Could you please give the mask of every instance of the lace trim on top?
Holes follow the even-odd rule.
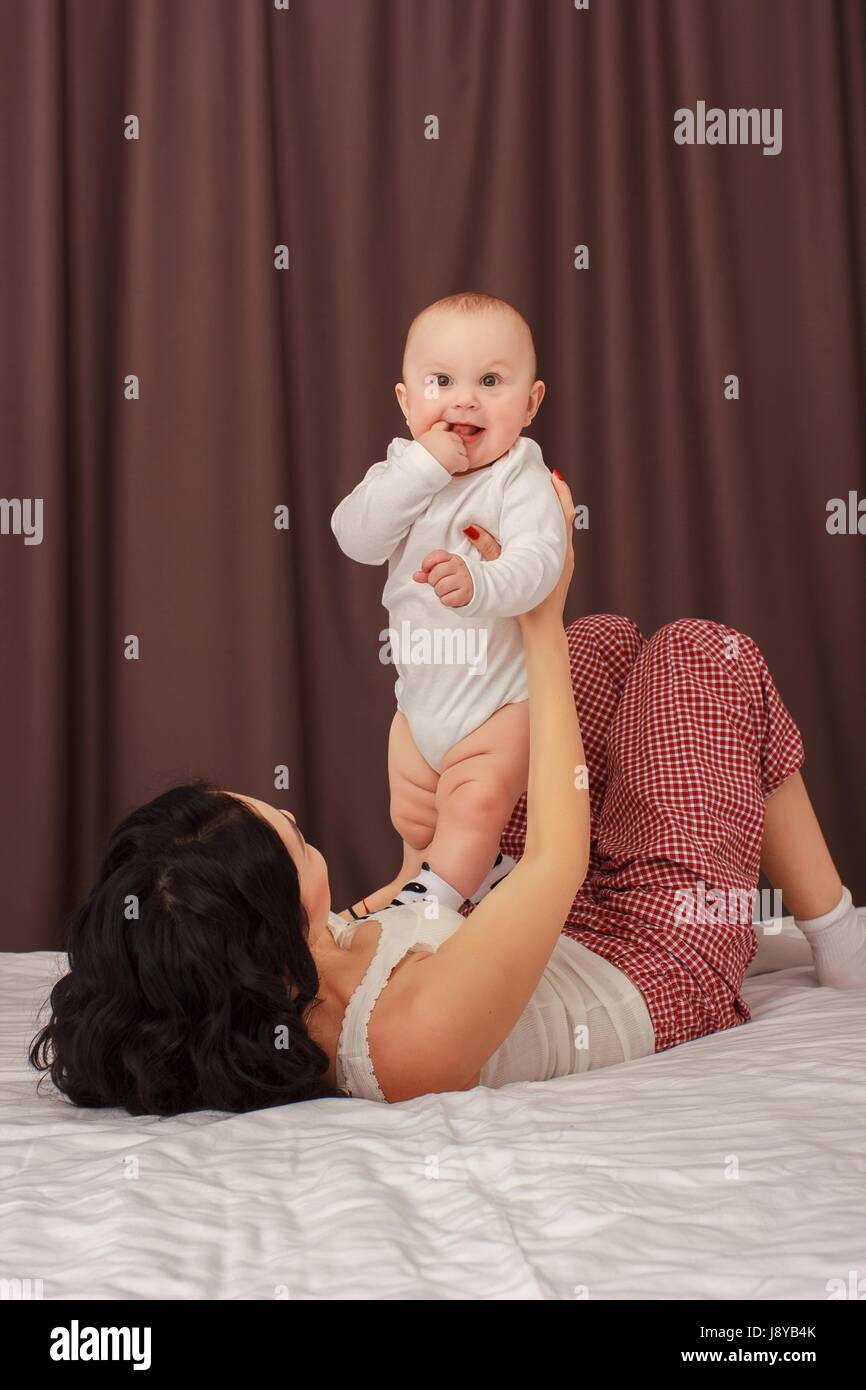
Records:
[[[369,1050],[368,1026],[373,1009],[398,962],[412,949],[425,949],[435,951],[442,940],[463,924],[464,919],[455,911],[453,921],[419,922],[411,904],[401,908],[388,908],[379,919],[372,914],[370,919],[379,921],[380,933],[376,948],[364,975],[355,988],[347,1004],[335,1054],[335,1069],[337,1085],[352,1097],[355,1093],[347,1082],[347,1074],[354,1066],[361,1070],[362,1096],[387,1103],[375,1074]],[[332,923],[329,917],[328,925],[341,948],[348,948],[358,923],[349,924],[338,918]],[[379,980],[374,980],[380,960],[389,952],[391,957]],[[350,1030],[354,1032],[361,1050],[348,1051]],[[354,1017],[356,1002],[363,1007],[359,1028]]]
[[[350,1097],[355,1094],[346,1081],[346,1039],[349,1021],[356,999],[369,983],[369,976],[373,972],[386,944],[387,930],[382,922],[378,942],[367,970],[350,997],[347,1005],[335,1055],[335,1068],[338,1084]],[[353,1055],[352,1060],[359,1062],[366,1074],[365,1079],[373,1092],[375,1099],[385,1102],[385,1098],[376,1078],[369,1049],[368,1027],[374,1005],[388,981],[397,962],[395,959],[390,965],[371,997],[367,998],[363,1017],[362,1030],[363,1055]],[[409,948],[405,947],[401,954],[406,954]]]

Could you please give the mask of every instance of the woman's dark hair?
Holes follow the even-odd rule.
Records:
[[[50,995],[51,1019],[32,1041],[29,1057],[36,1070],[49,1071],[55,1086],[78,1106],[124,1108],[131,1114],[171,1115],[205,1109],[239,1112],[342,1094],[325,1080],[329,1057],[309,1036],[304,1014],[318,1003],[319,975],[308,943],[309,921],[301,899],[297,867],[276,830],[245,803],[199,778],[168,789],[124,818],[109,838],[95,887],[67,922],[68,971],[54,986]]]

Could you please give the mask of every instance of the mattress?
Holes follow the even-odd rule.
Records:
[[[206,1112],[168,1119],[74,1108],[28,1067],[25,1049],[43,1018],[36,1016],[66,957],[40,952],[0,955],[0,1278],[40,1280],[44,1299],[630,1299],[829,1299],[866,1268],[866,992],[819,988],[812,967],[787,968],[745,979],[743,992],[754,1014],[751,1023],[648,1057],[582,1076],[427,1096],[393,1106],[361,1100],[319,1101],[240,1115]]]

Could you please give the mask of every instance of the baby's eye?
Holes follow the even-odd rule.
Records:
[[[492,373],[488,373],[481,379],[483,383],[489,381],[494,385],[499,381],[498,374]]]
[[[439,373],[436,378],[438,386],[447,386],[450,380],[450,378],[447,374]]]

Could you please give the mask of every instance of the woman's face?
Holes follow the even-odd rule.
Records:
[[[305,842],[290,811],[276,807],[248,795],[232,792],[228,793],[247,803],[260,817],[268,821],[278,833],[296,866],[299,878],[301,898],[308,915],[310,926],[308,942],[310,946],[326,927],[331,901],[327,865],[321,853],[312,845]]]

